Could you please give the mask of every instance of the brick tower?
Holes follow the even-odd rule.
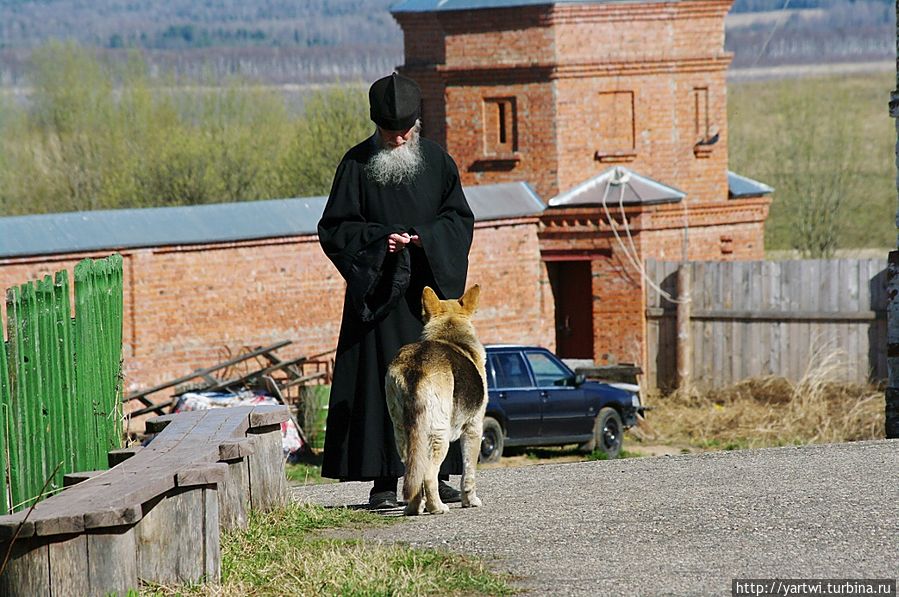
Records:
[[[728,171],[726,93],[726,70],[732,56],[724,50],[724,19],[732,0],[637,1],[459,0],[407,0],[392,10],[403,31],[405,46],[403,73],[417,80],[423,91],[422,115],[424,134],[444,145],[457,162],[465,185],[527,180],[548,203],[540,236],[541,250],[555,298],[558,351],[565,357],[592,358],[598,362],[630,361],[645,364],[646,285],[638,264],[647,258],[706,260],[761,258],[771,188]]]

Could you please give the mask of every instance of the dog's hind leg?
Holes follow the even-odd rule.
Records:
[[[463,470],[461,484],[461,496],[462,507],[479,507],[483,504],[476,494],[475,487],[476,467],[480,451],[483,429],[483,415],[469,421],[463,427],[460,439],[463,461]]]
[[[428,439],[429,455],[428,469],[424,479],[424,490],[427,510],[432,514],[441,514],[449,511],[449,507],[440,500],[439,493],[438,475],[440,467],[448,452],[449,444],[449,438],[447,432],[435,431],[430,434]]]

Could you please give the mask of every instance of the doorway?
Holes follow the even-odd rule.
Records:
[[[555,312],[556,348],[558,355],[563,358],[593,359],[593,345],[594,339],[591,260],[579,260],[575,261],[546,261],[548,276],[554,298]]]

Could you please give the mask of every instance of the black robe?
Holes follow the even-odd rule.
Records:
[[[379,477],[401,477],[405,471],[396,449],[392,424],[386,406],[384,382],[387,367],[402,346],[419,340],[423,325],[421,319],[421,292],[425,285],[431,286],[441,298],[458,298],[464,293],[474,218],[461,188],[457,166],[438,144],[420,137],[424,167],[413,179],[397,186],[381,186],[369,179],[364,167],[377,148],[374,136],[349,150],[337,168],[330,195],[318,228],[320,244],[347,283],[327,420],[322,476],[344,480],[370,480]],[[387,253],[387,238],[391,233],[419,234],[422,248],[409,244],[399,253]],[[444,474],[462,474],[462,462],[458,442],[454,442],[440,472]]]

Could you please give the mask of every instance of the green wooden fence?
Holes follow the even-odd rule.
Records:
[[[66,472],[107,469],[107,452],[122,445],[121,372],[122,321],[122,257],[116,254],[105,259],[81,261],[75,268],[75,317],[71,317],[68,271],[61,271],[40,281],[27,283],[7,290],[7,342],[0,341],[0,505],[2,513],[19,511],[40,499],[45,482],[52,476],[45,494],[60,489]]]

